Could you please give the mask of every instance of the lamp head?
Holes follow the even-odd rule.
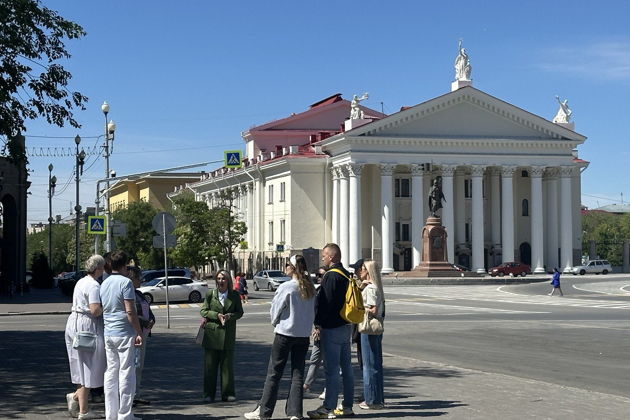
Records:
[[[110,172],[110,176],[111,178],[115,178],[116,176],[116,172],[115,170],[111,170]]]
[[[79,135],[77,135],[74,140],[75,140],[75,143],[78,147],[79,143],[80,145],[81,139]]]
[[[114,133],[116,129],[116,125],[113,120],[110,120],[107,126],[108,132],[109,134],[113,134]]]
[[[101,107],[103,113],[107,115],[109,112],[110,108],[108,103],[106,102],[104,102]]]
[[[51,164],[53,163],[49,164],[48,168],[50,173],[51,171],[52,173],[53,168],[53,164]]]

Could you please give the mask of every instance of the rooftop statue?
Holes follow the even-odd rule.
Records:
[[[434,179],[433,184],[431,188],[429,193],[428,200],[429,209],[432,217],[440,217],[437,215],[437,211],[442,208],[442,200],[445,200],[442,190],[442,178],[443,177],[439,176]]]
[[[353,98],[351,102],[351,106],[350,119],[354,120],[355,119],[363,119],[364,115],[363,111],[359,108],[359,102],[368,99],[369,97],[368,93],[366,92],[360,97],[356,95],[353,95]]]
[[[560,107],[557,112],[556,116],[552,119],[554,123],[569,123],[572,112],[568,105],[568,100],[560,101],[559,96],[555,96],[558,102]]]
[[[455,70],[455,81],[470,81],[471,74],[472,68],[470,64],[469,57],[465,50],[462,46],[462,41],[460,38],[459,43],[459,52],[454,64]]]

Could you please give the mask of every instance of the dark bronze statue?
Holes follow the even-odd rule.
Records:
[[[437,215],[437,211],[442,208],[442,200],[446,201],[442,191],[442,178],[443,177],[439,176],[434,179],[433,184],[430,190],[428,198],[428,203],[432,218],[433,217],[440,217]]]

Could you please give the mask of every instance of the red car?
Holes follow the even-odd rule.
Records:
[[[489,270],[489,274],[494,277],[497,276],[501,277],[505,275],[518,276],[518,275],[525,276],[530,273],[530,266],[522,263],[516,262],[507,262],[495,267],[494,267]]]

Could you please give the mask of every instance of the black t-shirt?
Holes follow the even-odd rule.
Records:
[[[349,283],[349,279],[342,275],[329,269],[324,276],[317,294],[315,324],[325,329],[330,329],[339,327],[348,323],[340,316],[340,312],[343,306],[345,297]],[[343,272],[346,276],[351,277],[341,263],[337,263],[330,267],[338,269]]]

